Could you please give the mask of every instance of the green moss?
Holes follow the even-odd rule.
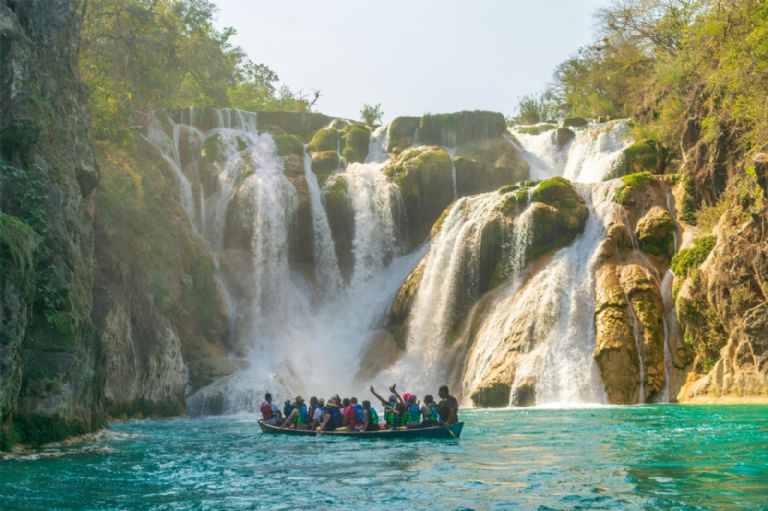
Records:
[[[506,121],[501,113],[486,111],[463,111],[454,113],[433,115],[424,115],[421,119],[418,131],[418,142],[422,143],[453,147],[465,144],[474,140],[501,137],[506,131]]]
[[[16,217],[0,212],[0,261],[6,261],[12,264],[11,268],[17,269],[22,277],[26,275],[33,268],[34,262],[34,253],[41,239],[29,225]],[[6,269],[10,266],[3,265]]]
[[[322,128],[315,133],[308,147],[312,152],[338,151],[340,139],[341,141],[342,131],[334,128]]]
[[[509,184],[511,185],[506,185],[500,188],[499,187],[498,193],[503,195],[504,194],[514,191],[518,190],[521,186],[518,184]]]
[[[646,186],[650,181],[652,175],[648,172],[640,172],[638,173],[630,174],[626,175],[621,178],[625,186],[633,187],[638,188]]]
[[[343,150],[342,155],[347,163],[363,162],[367,156],[370,142],[371,133],[369,128],[363,125],[355,124],[346,128],[343,133]]]
[[[543,123],[533,125],[525,126],[516,126],[514,130],[522,134],[531,135],[538,135],[545,132],[553,130],[557,128],[557,126],[553,124]]]
[[[30,119],[16,119],[6,126],[0,129],[0,154],[10,159],[26,156],[35,146],[39,139],[41,130],[38,122]]]
[[[683,279],[687,277],[692,269],[698,268],[706,259],[714,247],[717,239],[713,236],[704,236],[695,239],[691,248],[681,250],[672,258],[671,268],[675,276]]]
[[[568,117],[563,120],[563,127],[575,127],[579,128],[588,126],[589,122],[588,120],[582,117]]]
[[[640,189],[648,185],[651,179],[651,174],[647,172],[638,173],[625,175],[621,178],[623,185],[615,191],[613,202],[623,205],[628,205],[632,200],[632,193],[636,190]]]
[[[399,153],[403,151],[408,147],[414,143],[414,135],[420,123],[420,117],[397,117],[390,123],[388,132],[389,140],[387,151]]]
[[[647,253],[658,256],[663,255],[671,256],[674,250],[674,237],[675,225],[669,212],[660,208],[653,208],[650,212],[639,221],[637,227],[635,235],[638,240],[640,249]]]
[[[621,163],[621,170],[623,174],[639,173],[640,172],[659,173],[663,172],[668,155],[668,151],[654,139],[643,139],[635,142],[628,147],[623,153]]]
[[[296,135],[286,133],[284,134],[277,134],[273,136],[277,149],[277,154],[281,156],[291,155],[303,156],[304,148],[303,140]]]
[[[59,441],[69,437],[80,435],[86,433],[86,428],[82,423],[75,421],[66,421],[56,416],[51,417],[36,415],[19,415],[13,417],[12,422],[13,433],[16,441],[37,446],[52,442]]]
[[[312,171],[320,178],[321,186],[327,176],[327,175],[340,167],[340,162],[338,154],[335,150],[330,151],[316,152],[312,154]]]
[[[573,186],[570,181],[560,176],[557,176],[541,182],[533,191],[532,196],[533,200],[551,204],[557,202],[563,198],[570,197],[575,193]]]
[[[203,144],[203,158],[209,162],[217,162],[223,157],[223,148],[224,144],[222,135],[218,133],[214,133],[206,138]]]

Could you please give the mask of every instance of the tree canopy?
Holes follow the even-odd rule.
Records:
[[[215,5],[208,0],[87,0],[84,13],[80,58],[81,75],[89,90],[94,137],[102,139],[122,140],[129,139],[134,128],[145,126],[155,109],[170,109],[189,106],[207,106],[278,110],[307,111],[314,102],[286,87],[278,87],[279,76],[266,65],[252,62],[241,49],[230,42],[235,32],[233,28],[217,29],[214,25]],[[314,90],[314,101],[321,95]]]

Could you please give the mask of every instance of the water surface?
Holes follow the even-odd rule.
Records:
[[[661,406],[560,409],[474,410],[461,413],[466,424],[461,441],[420,441],[404,442],[319,438],[282,438],[261,434],[253,417],[236,417],[147,421],[113,424],[109,433],[82,444],[54,447],[31,456],[18,456],[0,461],[0,510],[178,510],[323,509],[540,510],[604,509],[721,510],[768,509],[768,406]]]

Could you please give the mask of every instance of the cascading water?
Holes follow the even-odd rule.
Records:
[[[183,110],[178,121],[155,119],[147,134],[147,140],[158,150],[178,179],[181,201],[195,232],[206,241],[213,255],[222,294],[229,306],[233,356],[241,369],[188,397],[188,413],[229,413],[256,409],[262,391],[330,393],[351,386],[360,356],[397,289],[422,255],[420,251],[401,257],[400,229],[402,208],[398,189],[381,171],[386,161],[386,129],[377,130],[372,139],[368,163],[352,164],[331,179],[343,179],[347,183],[355,229],[353,247],[355,265],[348,285],[342,278],[321,189],[305,151],[303,176],[311,222],[311,243],[313,275],[291,261],[291,233],[299,220],[300,188],[287,174],[271,135],[257,132],[256,115],[234,110]]]
[[[620,157],[623,151],[631,141],[628,122],[623,119],[576,130],[574,139],[558,147],[557,130],[549,130],[537,135],[527,134],[513,129],[512,133],[522,146],[521,151],[530,167],[531,179],[543,179],[554,176],[562,176],[574,182],[585,183],[596,183],[612,177],[614,173],[614,165]]]
[[[503,196],[495,192],[461,198],[452,206],[431,246],[423,273],[409,317],[407,351],[402,360],[395,366],[381,375],[381,379],[395,381],[407,381],[409,389],[421,392],[434,392],[435,381],[446,381],[449,375],[446,360],[442,355],[456,334],[455,330],[462,303],[477,285],[478,264],[483,230],[485,226],[494,221],[499,214],[498,208],[504,200]]]

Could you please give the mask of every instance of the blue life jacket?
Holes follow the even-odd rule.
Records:
[[[327,413],[330,413],[330,418],[329,423],[330,427],[335,428],[342,426],[342,416],[337,406],[332,406],[327,408]]]
[[[354,409],[356,420],[357,422],[361,424],[363,423],[365,419],[363,410],[362,405],[358,404],[354,404]]]
[[[420,413],[419,406],[415,403],[407,407],[406,416],[407,414],[406,421],[407,424],[416,424],[420,422],[419,419]]]

